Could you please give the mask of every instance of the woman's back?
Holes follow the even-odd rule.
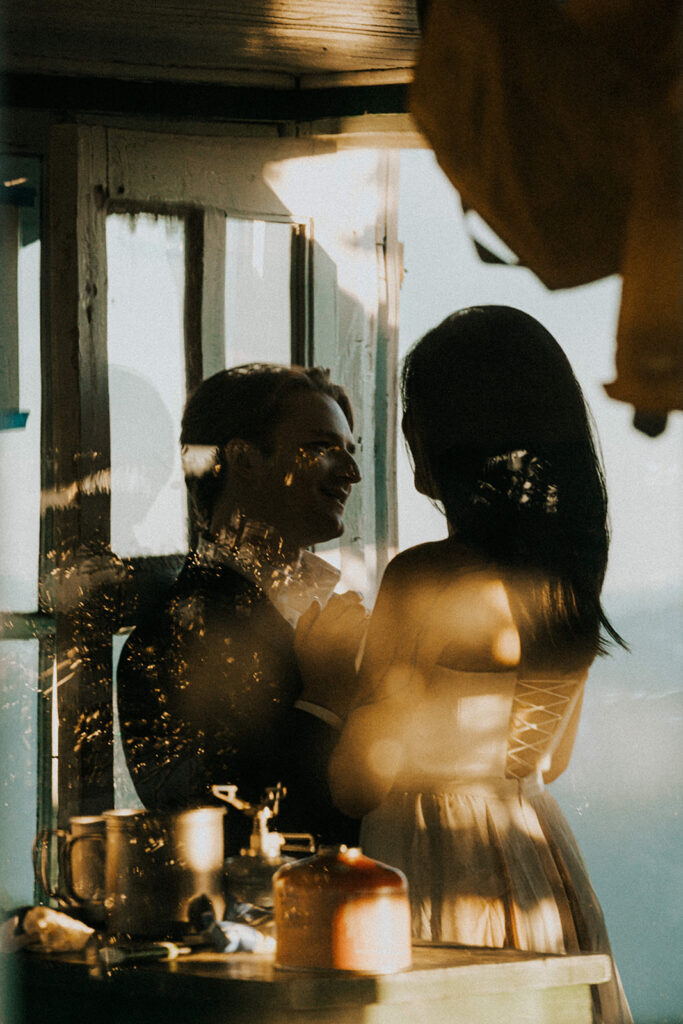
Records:
[[[397,557],[384,580],[382,600],[371,626],[363,669],[366,697],[356,713],[371,770],[392,752],[391,782],[382,800],[363,817],[360,842],[366,854],[403,869],[409,879],[415,940],[498,947],[505,946],[555,953],[608,947],[601,914],[573,836],[554,800],[544,791],[543,780],[559,773],[568,760],[576,729],[587,668],[572,674],[527,672],[512,611],[515,588],[525,581],[512,582],[452,538],[442,542],[419,546]],[[579,930],[571,909],[578,903],[591,909]],[[615,990],[615,1020],[619,1020],[619,994]]]
[[[551,952],[610,951],[603,918],[575,840],[556,802],[542,787],[567,765],[578,723],[584,679],[594,655],[605,652],[605,634],[620,643],[599,602],[609,542],[604,478],[582,393],[561,347],[537,321],[519,310],[491,305],[459,311],[429,332],[408,352],[402,372],[403,427],[414,461],[416,489],[443,506],[450,539],[401,553],[387,568],[370,623],[360,677],[362,699],[348,717],[329,768],[334,800],[350,813],[364,815],[360,840],[368,854],[404,869],[410,884],[414,936],[418,939]],[[594,992],[596,1021],[620,1024],[631,1020],[615,970],[612,982]]]
[[[450,537],[444,541],[418,546],[396,558],[390,574],[401,612],[400,640],[407,679],[413,671],[425,676],[403,737],[401,762],[393,786],[428,787],[478,778],[519,778],[538,772],[547,773],[580,701],[586,670],[569,674],[526,672],[520,667],[520,642],[509,601],[510,582]],[[393,663],[402,660],[394,639]]]
[[[556,680],[521,680],[516,671],[480,672],[462,671],[435,665],[427,692],[415,709],[404,740],[402,761],[394,782],[394,788],[430,789],[456,782],[492,778],[523,778],[536,773],[547,773],[582,694],[585,675]]]

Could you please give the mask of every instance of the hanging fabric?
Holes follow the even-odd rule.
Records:
[[[465,204],[472,207],[548,288],[568,288],[619,272],[625,277],[618,335],[617,380],[606,387],[610,396],[631,403],[654,422],[681,405],[683,368],[681,353],[683,275],[681,266],[680,157],[680,89],[677,93],[676,27],[681,8],[680,0],[666,0],[654,5],[644,0],[570,0],[561,6],[549,0],[431,0],[411,98],[411,110]]]

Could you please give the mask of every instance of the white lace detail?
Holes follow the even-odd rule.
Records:
[[[505,774],[507,778],[521,778],[545,766],[541,763],[552,751],[559,740],[558,727],[566,721],[578,691],[579,683],[575,677],[570,680],[518,680],[513,700],[511,712]]]

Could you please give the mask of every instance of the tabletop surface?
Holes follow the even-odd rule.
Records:
[[[477,992],[516,992],[524,989],[596,984],[610,979],[610,959],[602,954],[548,955],[516,950],[429,945],[413,947],[413,967],[403,972],[386,975],[361,975],[338,972],[287,970],[275,968],[273,954],[196,952],[170,962],[130,963],[105,971],[92,954],[88,957],[80,954],[24,954],[26,972],[42,984],[64,985],[72,989],[102,985],[105,991],[125,986],[128,995],[170,997],[181,994],[185,999],[211,1000],[225,994],[245,1005],[258,1002],[259,1007],[269,1004],[301,1009],[375,1003],[394,1003],[459,996]]]

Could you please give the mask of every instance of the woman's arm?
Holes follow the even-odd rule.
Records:
[[[390,790],[401,762],[405,729],[425,687],[424,674],[418,662],[419,644],[414,615],[406,615],[406,607],[409,603],[410,581],[402,571],[400,561],[394,560],[385,573],[368,629],[365,651],[359,673],[357,697],[331,758],[328,773],[332,796],[337,807],[349,816],[360,817],[379,804]]]
[[[519,661],[519,638],[512,619],[505,588],[497,574],[462,558],[459,551],[446,542],[412,548],[398,556],[387,567],[369,626],[364,657],[360,669],[357,696],[329,765],[330,790],[336,805],[348,815],[361,816],[380,804],[391,789],[402,763],[406,733],[418,705],[427,690],[436,663],[471,671],[495,671],[510,667]]]

